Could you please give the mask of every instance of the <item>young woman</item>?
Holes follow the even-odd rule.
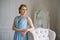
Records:
[[[28,40],[28,31],[35,29],[34,28],[34,26],[32,22],[31,18],[26,16],[27,12],[27,6],[25,4],[21,4],[19,8],[19,12],[20,16],[17,16],[15,17],[12,29],[15,31],[14,36],[14,40]]]

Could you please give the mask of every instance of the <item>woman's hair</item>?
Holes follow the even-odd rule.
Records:
[[[19,13],[22,13],[20,11],[22,7],[26,7],[27,9],[27,5],[23,4],[22,3],[19,7]]]

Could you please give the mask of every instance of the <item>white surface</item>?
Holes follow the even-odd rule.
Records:
[[[36,30],[30,31],[33,35],[33,39],[36,40],[55,40],[56,36],[55,32],[49,29],[39,28],[34,29]]]

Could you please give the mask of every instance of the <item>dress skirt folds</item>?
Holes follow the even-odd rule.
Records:
[[[21,19],[18,15],[17,17],[16,15],[14,23],[18,29],[23,30],[23,29],[27,29],[28,27],[27,21],[27,17],[25,16],[22,18]],[[28,40],[28,33],[25,33],[27,34],[23,37],[21,32],[17,32],[15,31],[14,35],[14,39],[12,40]]]

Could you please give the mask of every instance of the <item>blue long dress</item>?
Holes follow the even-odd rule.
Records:
[[[21,30],[26,29],[28,28],[27,19],[27,17],[25,16],[22,18],[21,18],[18,16],[16,16],[15,19],[15,24],[17,28]],[[15,30],[14,36],[14,40],[28,40],[28,33],[25,33],[27,34],[23,37],[21,32],[16,32]]]

